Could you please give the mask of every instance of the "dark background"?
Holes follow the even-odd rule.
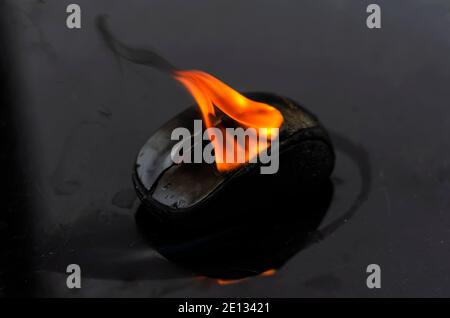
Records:
[[[2,1],[1,5],[2,23],[2,74],[9,82],[2,89],[2,177],[5,187],[0,229],[2,236],[1,295],[65,296],[146,296],[155,297],[200,296],[271,296],[275,297],[338,296],[450,296],[450,162],[449,158],[450,2],[443,0],[376,1],[382,7],[382,30],[370,30],[365,25],[367,1],[336,0],[290,1],[77,0],[82,10],[82,30],[68,30],[65,25],[67,1],[45,0]],[[196,278],[195,274],[168,262],[149,246],[136,230],[135,215],[138,206],[131,182],[131,168],[139,148],[158,127],[193,102],[185,90],[170,78],[152,69],[117,60],[102,40],[94,22],[98,14],[108,14],[112,31],[130,45],[154,48],[180,68],[205,70],[238,89],[275,92],[296,99],[317,115],[330,132],[337,148],[337,164],[332,178],[336,193],[321,227],[344,215],[340,226],[319,242],[297,253],[274,276],[251,278],[236,284],[220,286],[213,280]],[[82,289],[67,290],[65,268],[70,263],[80,264],[83,274]],[[366,287],[366,266],[372,263],[380,264],[382,272],[382,289],[372,291]]]

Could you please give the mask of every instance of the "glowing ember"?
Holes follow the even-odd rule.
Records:
[[[275,137],[283,121],[283,116],[277,109],[267,104],[254,101],[245,97],[216,78],[204,72],[194,70],[192,71],[174,71],[175,78],[183,84],[193,96],[200,108],[206,128],[216,127],[221,129],[225,137],[226,142],[233,142],[234,153],[245,151],[245,162],[249,161],[270,146],[270,139]],[[236,142],[233,137],[228,135],[223,127],[219,124],[220,120],[216,113],[215,106],[240,126],[247,128],[255,128],[258,132],[256,138],[260,141],[262,137],[265,142],[248,142],[243,145]],[[239,167],[242,163],[234,162],[232,163],[216,160],[216,166],[219,171],[228,171]],[[226,158],[225,149],[222,144],[219,145],[214,136],[210,136],[212,141],[217,158]]]

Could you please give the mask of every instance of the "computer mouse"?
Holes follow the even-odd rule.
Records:
[[[249,212],[239,212],[240,202],[254,202],[255,211],[264,211],[264,203],[268,196],[274,197],[278,200],[283,200],[283,192],[293,187],[298,188],[298,200],[300,206],[302,201],[302,189],[320,186],[331,175],[335,161],[335,155],[332,143],[326,131],[315,116],[293,100],[270,93],[251,92],[242,94],[250,99],[270,105],[280,111],[284,119],[279,131],[279,170],[273,174],[260,174],[261,163],[245,163],[232,171],[220,172],[214,164],[206,163],[174,163],[171,156],[171,151],[177,141],[171,139],[171,132],[177,127],[191,127],[194,119],[201,119],[202,115],[197,105],[191,106],[170,120],[153,134],[138,153],[133,170],[133,179],[136,191],[144,206],[161,221],[181,221],[189,219],[189,223],[205,223],[208,218],[220,222]],[[218,215],[215,211],[219,205],[222,211],[229,211]]]
[[[166,74],[183,84],[197,102],[170,120],[153,134],[139,152],[133,170],[133,179],[136,191],[142,202],[155,217],[170,224],[201,224],[222,223],[233,220],[236,215],[240,218],[267,211],[267,198],[283,201],[283,194],[294,187],[299,189],[299,206],[302,201],[302,195],[307,195],[307,189],[321,185],[330,175],[334,166],[335,156],[332,144],[327,133],[316,117],[291,99],[268,93],[239,93],[208,73],[195,70],[181,70],[153,50],[131,47],[122,42],[110,32],[104,15],[97,18],[97,25],[107,45],[117,57],[137,64],[149,66]],[[219,127],[226,129],[231,126],[263,129],[267,127],[265,132],[259,131],[258,138],[263,135],[277,137],[276,142],[264,148],[271,152],[276,152],[277,168],[269,174],[263,173],[265,163],[260,160],[247,160],[238,164],[224,165],[218,160],[211,162],[203,161],[195,163],[174,160],[172,152],[179,142],[171,138],[175,129],[183,127],[191,130],[195,122],[202,120],[206,129]],[[245,149],[245,155],[252,158],[260,154],[262,148],[249,147]],[[214,140],[214,153],[220,157],[221,147],[216,145]],[[250,202],[251,209],[242,209],[243,201]],[[200,143],[193,141],[192,148]]]

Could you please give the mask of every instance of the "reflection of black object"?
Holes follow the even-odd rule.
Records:
[[[210,227],[195,226],[191,224],[181,224],[161,222],[152,211],[142,205],[136,215],[137,224],[144,235],[158,252],[173,262],[204,276],[229,279],[236,279],[256,275],[270,269],[276,269],[280,267],[303,247],[307,246],[326,213],[332,198],[333,188],[332,184],[329,180],[316,187],[302,189],[290,187],[276,190],[272,195],[266,195],[264,199],[255,204],[249,200],[235,201],[235,209],[233,213],[240,221],[233,224]],[[225,215],[231,212],[223,204],[217,204],[215,210],[209,209],[203,212],[213,215]]]
[[[133,175],[135,185],[139,198],[162,218],[179,220],[194,217],[193,211],[204,205],[212,209],[204,214],[195,211],[195,215],[203,225],[205,218],[217,220],[224,216],[214,211],[221,200],[230,210],[225,214],[229,217],[240,201],[247,200],[251,202],[264,201],[276,189],[318,184],[330,176],[334,163],[334,151],[327,134],[314,116],[289,99],[263,93],[250,93],[245,95],[254,100],[269,104],[280,110],[285,120],[280,130],[279,152],[280,156],[279,171],[273,175],[260,175],[260,164],[246,164],[230,173],[217,173],[214,164],[173,164],[170,154],[173,147],[178,141],[171,141],[171,134],[174,128],[181,127],[192,128],[194,119],[200,119],[201,115],[196,106],[189,108],[168,122],[152,136],[139,153]]]

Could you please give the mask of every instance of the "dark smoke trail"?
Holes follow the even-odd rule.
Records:
[[[136,48],[132,48],[124,44],[119,40],[111,33],[107,23],[107,17],[103,15],[98,17],[97,18],[97,26],[104,39],[111,50],[118,56],[134,63],[139,64],[150,66],[155,68],[163,72],[172,73],[176,72],[178,69],[164,58],[156,53],[150,50]]]

